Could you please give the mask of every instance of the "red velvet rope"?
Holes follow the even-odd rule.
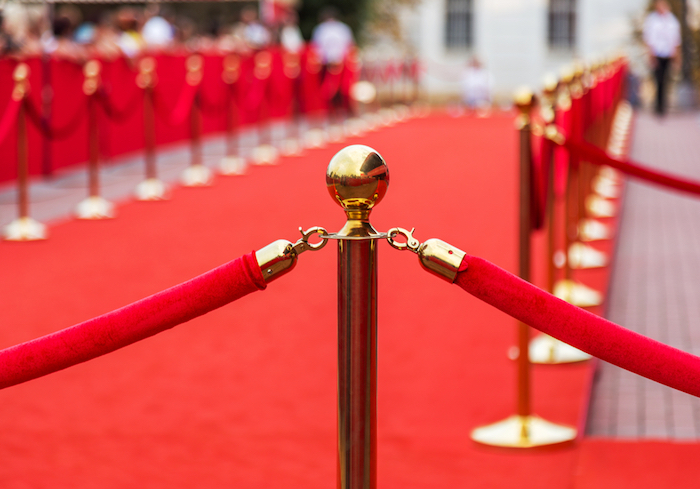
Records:
[[[37,378],[95,358],[149,337],[225,305],[257,290],[265,290],[266,284],[253,252],[183,283],[111,312],[65,329],[0,351],[0,388],[4,388]]]
[[[111,120],[118,123],[123,122],[130,118],[138,107],[138,100],[142,95],[142,90],[134,90],[133,94],[123,108],[119,109],[113,105],[107,92],[102,88],[98,91],[98,95],[97,99],[108,117]]]
[[[700,182],[695,181],[658,171],[650,169],[630,160],[622,160],[614,158],[609,155],[603,150],[585,142],[572,140],[567,138],[562,145],[573,155],[599,165],[607,165],[631,176],[666,187],[686,192],[695,195],[700,195]]]
[[[470,294],[528,325],[565,342],[603,360],[655,381],[690,394],[700,397],[700,358],[641,335],[570,304],[553,296],[512,274],[481,258],[466,256],[463,261],[455,283]]]
[[[11,98],[8,106],[7,106],[0,122],[0,144],[6,138],[9,132],[14,125],[16,121],[20,106],[23,101],[22,99],[16,100]]]
[[[185,83],[172,112],[167,112],[167,110],[163,105],[159,97],[157,96],[158,92],[154,90],[154,103],[157,115],[167,124],[173,126],[177,126],[183,124],[190,113],[197,93],[199,89],[199,85],[193,85]]]
[[[29,98],[27,97],[25,106],[27,110],[27,114],[32,122],[47,139],[54,140],[59,140],[67,138],[76,130],[86,117],[87,108],[87,104],[83,105],[88,99],[81,97],[75,112],[71,118],[67,123],[60,127],[51,126],[41,115],[41,111],[36,108]]]

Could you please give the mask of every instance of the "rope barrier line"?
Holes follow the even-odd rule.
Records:
[[[142,95],[141,90],[134,90],[133,94],[123,108],[119,109],[113,105],[107,92],[101,87],[97,95],[98,95],[97,99],[99,102],[108,118],[114,122],[121,123],[127,120],[133,116],[138,106],[137,102]]]
[[[257,290],[265,290],[266,283],[256,258],[256,253],[252,252],[192,279],[116,310],[54,333],[0,351],[0,389],[22,383],[98,357],[154,335],[214,310]]]
[[[630,176],[665,187],[678,190],[695,195],[700,195],[700,182],[692,180],[651,169],[633,161],[615,158],[609,155],[603,150],[586,142],[578,141],[574,141],[568,138],[560,141],[555,138],[554,142],[563,147],[571,154],[575,153],[581,157],[585,158],[598,165],[606,165],[618,170]]]
[[[76,103],[77,107],[73,116],[69,119],[67,123],[60,127],[53,126],[41,116],[41,111],[34,106],[30,99],[26,99],[26,111],[29,118],[34,125],[47,139],[54,140],[62,140],[72,135],[86,118],[87,108],[87,98],[80,96],[80,100]]]
[[[686,393],[700,397],[700,358],[634,332],[557,298],[550,294],[483,259],[467,255],[463,260],[454,283],[470,294],[515,318],[543,332],[594,356],[632,372]]]
[[[165,107],[159,97],[157,89],[153,91],[153,96],[155,111],[161,121],[171,126],[178,126],[184,123],[191,111],[197,93],[199,89],[199,85],[193,85],[185,82],[180,93],[177,101],[171,112],[166,112]]]
[[[21,104],[23,103],[23,99],[18,99],[12,98],[5,110],[1,120],[0,121],[0,143],[4,141],[10,131],[13,127],[17,120]]]

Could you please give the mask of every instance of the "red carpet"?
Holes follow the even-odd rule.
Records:
[[[0,392],[0,487],[101,488],[333,487],[335,483],[336,253],[332,243],[323,250],[303,254],[295,271],[249,297],[167,332],[88,363]],[[654,457],[660,445],[590,441],[548,450],[516,451],[484,448],[469,441],[471,428],[512,415],[515,408],[515,370],[505,353],[515,340],[515,321],[420,269],[416,257],[381,244],[380,248],[379,341],[379,488],[608,487],[599,481],[610,462],[615,487],[640,487],[624,483],[624,468],[645,467],[638,457]],[[5,306],[0,313],[2,347],[54,331],[121,306],[192,277],[279,238],[297,240],[297,227],[323,226],[334,232],[344,224],[344,212],[329,198],[323,181],[328,160],[343,145],[334,145],[270,167],[253,167],[245,177],[219,178],[210,189],[177,189],[169,203],[125,203],[114,221],[61,223],[52,227],[48,242],[0,244],[0,264],[4,278],[0,287]],[[377,230],[415,226],[418,240],[437,237],[513,271],[517,261],[517,149],[511,114],[487,119],[433,117],[415,120],[346,143],[363,143],[378,149],[389,165],[392,180],[387,195],[371,216]],[[534,412],[551,421],[579,425],[584,412],[591,365],[534,367]],[[695,451],[663,458],[668,464]]]

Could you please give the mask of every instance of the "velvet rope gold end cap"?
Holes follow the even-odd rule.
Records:
[[[424,269],[435,275],[444,279],[451,283],[455,281],[456,277],[466,253],[459,249],[441,240],[432,238],[425,241],[420,247],[418,251],[419,260]]]
[[[262,271],[265,282],[268,283],[278,278],[291,271],[296,265],[298,257],[293,248],[293,244],[289,241],[281,239],[275,241],[256,252],[256,259]]]

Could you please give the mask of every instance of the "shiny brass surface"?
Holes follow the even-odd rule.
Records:
[[[22,100],[29,92],[29,81],[28,79],[30,72],[29,66],[25,63],[19,63],[13,72],[13,80],[15,83],[12,93],[12,99],[16,101]]]
[[[345,225],[335,236],[340,237],[384,237],[375,230],[369,222],[369,217],[373,207],[383,199],[389,184],[389,174],[387,165],[379,153],[367,146],[361,145],[353,145],[340,150],[330,161],[326,174],[326,183],[330,196],[346,211],[347,221]]]
[[[139,72],[136,78],[136,83],[139,88],[143,89],[152,88],[156,85],[157,77],[155,72],[156,62],[153,57],[144,57],[139,62],[138,66]]]
[[[228,54],[224,57],[223,64],[223,68],[222,77],[223,81],[227,84],[231,84],[235,83],[238,79],[240,75],[240,57],[236,54]]]
[[[305,251],[316,251],[322,249],[328,242],[326,229],[319,227],[313,227],[306,231],[299,228],[302,237],[294,244],[286,240],[277,240],[260,250],[256,251],[256,259],[265,279],[266,284],[284,275],[292,270],[296,265],[298,256]],[[321,241],[317,243],[308,242],[313,235],[320,235]]]
[[[186,60],[186,81],[189,85],[193,86],[197,86],[201,83],[203,76],[203,68],[204,60],[202,56],[198,54],[194,54],[189,56]]]
[[[289,272],[296,266],[297,260],[297,254],[293,252],[293,244],[289,241],[281,239],[274,242],[257,251],[256,252],[256,259],[261,269],[264,279],[268,283],[284,275]]]
[[[521,130],[524,126],[529,125],[531,120],[530,115],[531,110],[535,102],[535,97],[532,91],[526,87],[522,87],[517,89],[513,96],[513,100],[519,112],[519,114],[515,121],[516,129]]]
[[[90,60],[83,66],[83,72],[85,79],[83,85],[83,92],[89,96],[95,94],[100,84],[100,79],[101,65],[99,61],[95,60]]]
[[[272,70],[272,56],[270,52],[266,51],[261,51],[256,53],[254,57],[254,76],[259,79],[263,80],[269,78]]]
[[[421,265],[428,271],[446,280],[452,284],[455,279],[466,253],[438,239],[428,239],[420,248],[418,252]]]
[[[338,470],[337,489],[376,489],[377,459],[377,240],[381,235],[368,223],[371,210],[385,195],[389,181],[388,169],[382,157],[374,149],[361,145],[352,145],[338,152],[330,161],[326,175],[326,184],[330,195],[345,211],[347,218],[345,226],[333,236],[338,239]]]
[[[500,422],[477,428],[472,431],[471,438],[478,443],[493,446],[516,448],[529,448],[563,443],[573,441],[577,435],[577,430],[572,427],[552,423],[534,415],[524,416],[514,415]]]

